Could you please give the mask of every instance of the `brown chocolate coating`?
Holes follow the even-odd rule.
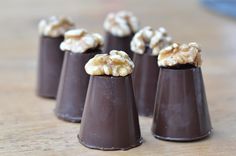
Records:
[[[84,68],[85,65],[90,58],[99,53],[101,53],[101,50],[97,49],[93,50],[89,50],[85,53],[80,53],[66,52],[65,55],[62,71],[57,97],[57,103],[55,111],[55,113],[57,117],[66,121],[75,122],[80,122],[81,120],[82,114],[83,112],[86,95],[87,89],[88,88],[89,76],[86,72]]]
[[[80,143],[89,148],[97,149],[102,150],[126,150],[137,146],[142,143],[142,139],[140,133],[139,121],[133,93],[131,76],[129,75],[125,77],[99,76],[91,76],[90,78],[85,105],[84,111],[80,128],[80,132],[78,136]]]
[[[108,32],[106,32],[106,35],[104,49],[104,53],[108,53],[112,50],[119,50],[124,51],[128,54],[131,59],[132,59],[133,55],[133,53],[130,48],[130,43],[133,37],[133,34],[132,34],[128,36],[122,37],[115,36]]]
[[[165,140],[178,141],[191,141],[201,139],[209,135],[212,129],[211,124],[207,103],[205,92],[203,79],[202,75],[201,68],[177,69],[160,68],[159,79],[157,87],[156,101],[155,106],[153,121],[152,130],[153,135],[157,138]]]
[[[135,66],[132,76],[133,83],[134,93],[139,115],[144,116],[151,116],[153,115],[155,99],[157,84],[159,72],[159,68],[157,64],[157,56],[153,56],[148,53],[140,54],[138,54],[134,53],[133,58]],[[151,51],[151,49],[147,49],[147,51]]]
[[[64,37],[58,37],[54,38],[50,37],[42,36],[40,38],[39,50],[38,71],[37,93],[39,96],[49,98],[56,98],[59,83],[62,66],[63,63],[64,53],[65,52],[61,51],[59,47],[61,42],[63,41]]]

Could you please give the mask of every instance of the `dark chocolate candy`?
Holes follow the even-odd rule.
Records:
[[[157,138],[165,140],[178,141],[191,141],[200,139],[204,138],[209,135],[212,129],[208,109],[203,80],[202,73],[200,68],[178,69],[174,69],[160,68],[159,79],[157,87],[157,90],[155,106],[153,121],[152,130],[153,135]]]
[[[55,113],[57,117],[66,121],[75,122],[79,122],[81,121],[82,113],[83,112],[86,95],[89,80],[89,76],[86,72],[84,68],[84,67],[88,60],[94,56],[96,54],[101,53],[101,50],[97,49],[93,49],[95,50],[88,50],[88,51],[84,53],[80,53],[66,52],[65,55],[62,71],[57,97],[57,103],[55,111]]]
[[[40,96],[48,98],[56,98],[59,83],[62,66],[63,63],[64,53],[65,52],[61,51],[59,47],[61,42],[63,41],[64,37],[58,37],[54,38],[50,37],[42,36],[40,38],[39,52],[38,71],[38,75],[37,94]]]
[[[102,150],[126,150],[137,146],[142,143],[142,139],[140,133],[139,121],[133,93],[131,76],[129,75],[125,77],[101,76],[91,76],[90,78],[85,105],[84,111],[80,128],[80,132],[78,136],[80,143],[89,148],[97,149]]]
[[[154,109],[155,98],[157,85],[158,78],[159,72],[159,68],[157,64],[157,56],[152,56],[147,52],[143,54],[138,54],[134,53],[133,58],[135,66],[132,76],[133,80],[133,85],[135,98],[138,109],[139,115],[144,116],[152,116]],[[147,51],[152,51],[148,47]]]
[[[128,35],[130,36],[121,37],[115,36],[108,32],[106,32],[106,35],[104,49],[104,53],[108,53],[112,50],[119,50],[124,51],[128,54],[131,59],[132,59],[133,55],[133,53],[130,49],[130,43],[132,39],[133,35],[134,34]]]

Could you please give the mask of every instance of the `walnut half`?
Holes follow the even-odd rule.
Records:
[[[132,61],[126,53],[122,51],[113,50],[108,54],[98,54],[93,57],[93,58],[89,60],[85,66],[85,68],[86,72],[90,75],[102,75],[121,76],[125,76],[132,73],[134,67],[134,63]]]
[[[157,56],[158,55],[160,50],[167,46],[169,46],[172,42],[172,40],[170,36],[168,36],[168,35],[165,28],[161,27],[159,29],[155,30],[149,26],[147,26],[145,27],[136,33],[131,42],[131,50],[136,53],[140,54],[144,54],[145,52],[146,47],[148,47],[152,49],[152,54],[153,56]]]
[[[60,46],[61,50],[66,51],[70,51],[76,53],[83,53],[87,51],[88,49],[92,49],[99,48],[103,45],[103,39],[101,35],[96,33],[88,33],[87,30],[83,29],[74,29],[66,32],[64,36],[65,36],[65,40],[62,42]]]
[[[38,25],[39,31],[39,33],[44,36],[55,37],[63,36],[65,32],[73,28],[74,27],[74,23],[68,18],[64,17],[57,17],[53,16],[47,19],[44,19],[39,22],[39,27]]]
[[[109,13],[106,18],[104,22],[104,29],[108,32],[115,36],[122,37],[130,35],[135,32],[138,31],[139,27],[139,22],[137,18],[131,12],[125,11],[120,11],[116,13]]]
[[[173,43],[172,45],[165,48],[160,51],[158,58],[158,65],[161,66],[165,67],[170,66],[174,66],[180,64],[192,64],[197,67],[201,66],[202,63],[201,54],[200,55],[201,50],[198,44],[194,42],[192,42],[188,44],[181,44]]]

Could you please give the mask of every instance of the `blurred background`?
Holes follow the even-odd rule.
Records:
[[[142,1],[144,0],[88,0],[84,1],[80,0],[72,0],[68,1],[60,0],[8,0],[6,1],[1,1],[0,10],[0,22],[1,26],[0,33],[0,40],[1,44],[0,49],[0,69],[4,70],[13,66],[17,66],[19,68],[23,66],[27,70],[33,70],[36,66],[38,35],[37,25],[40,19],[53,15],[57,15],[70,16],[76,23],[78,27],[82,27],[87,29],[90,31],[103,33],[103,20],[108,12],[120,10],[130,10],[140,19],[142,26],[150,25],[155,28],[162,26],[166,27],[169,32],[177,42],[184,42],[197,41],[203,48],[203,57],[207,52],[209,57],[215,57],[216,54],[225,57],[229,56],[228,59],[232,58],[233,53],[236,49],[234,45],[236,30],[236,22],[233,18],[229,18],[225,15],[221,15],[224,10],[226,14],[235,15],[235,9],[231,9],[235,4],[234,0],[183,0],[176,2],[169,0],[162,1],[154,0]],[[219,8],[221,12],[216,14],[215,13],[216,8]],[[229,2],[228,8],[223,2]],[[207,8],[212,8],[214,12],[207,10]],[[229,13],[229,8],[234,11],[233,13]]]
[[[224,16],[219,16],[209,12],[203,4],[207,4],[211,8],[217,8],[218,1],[221,2],[220,12],[224,8],[227,12],[229,8],[222,2],[229,1],[235,4],[234,0],[204,0],[200,1],[196,0],[184,0],[176,2],[169,0],[162,1],[152,0],[145,1],[141,0],[88,0],[84,1],[80,0],[71,0],[67,2],[63,0],[9,0],[7,1],[2,1],[0,8],[0,22],[2,26],[0,38],[1,42],[1,53],[5,53],[6,57],[11,56],[17,49],[17,53],[22,55],[26,53],[28,57],[34,58],[37,50],[37,24],[40,19],[53,15],[61,15],[70,16],[76,22],[78,27],[83,27],[94,32],[103,32],[103,21],[107,13],[111,11],[124,10],[131,10],[140,20],[143,26],[149,25],[155,28],[162,26],[166,27],[175,40],[181,42],[197,41],[204,45],[210,45],[215,43],[228,44],[229,47],[233,45],[225,37],[229,38],[234,36],[235,32],[235,21]],[[225,49],[205,49],[203,51],[222,51]],[[229,6],[233,6],[231,3]],[[213,46],[208,48],[214,48]]]
[[[10,80],[15,81],[13,74],[16,74],[22,78],[21,85],[34,85],[35,77],[35,73],[37,57],[38,39],[38,30],[37,25],[40,19],[54,15],[70,16],[76,22],[77,26],[85,28],[92,32],[96,32],[103,33],[103,20],[108,12],[122,10],[131,10],[140,20],[143,27],[149,25],[156,29],[161,26],[165,27],[176,42],[186,42],[195,41],[199,43],[203,50],[203,66],[207,66],[212,72],[217,71],[223,72],[228,69],[223,67],[228,64],[217,65],[221,62],[220,58],[227,63],[234,60],[236,53],[235,39],[236,29],[236,21],[231,17],[227,17],[224,13],[228,15],[235,15],[235,10],[231,9],[235,4],[234,0],[183,0],[176,2],[169,0],[162,1],[160,0],[149,0],[147,1],[141,0],[72,0],[68,1],[60,0],[9,0],[5,1],[1,1],[0,10],[0,22],[1,26],[0,33],[0,66],[2,83]],[[206,65],[214,62],[216,66],[208,66]],[[14,73],[9,72],[14,69],[23,69],[14,71]],[[216,13],[216,9],[220,9],[220,13]],[[215,57],[218,58],[214,60],[210,59]]]
[[[202,48],[203,66],[202,66],[204,77],[208,102],[214,130],[214,135],[208,141],[191,144],[173,144],[166,142],[155,141],[148,131],[142,131],[143,135],[147,143],[133,151],[144,155],[146,149],[157,151],[166,152],[172,155],[183,152],[196,150],[199,154],[214,153],[229,155],[231,150],[236,151],[234,143],[236,139],[235,133],[236,129],[235,122],[236,82],[235,84],[236,74],[236,45],[236,35],[235,0],[181,0],[177,1],[169,0],[61,0],[1,0],[0,7],[0,90],[0,155],[7,153],[21,152],[23,154],[28,151],[34,152],[44,150],[48,152],[53,151],[61,151],[64,149],[73,149],[74,153],[78,153],[78,139],[74,136],[78,131],[79,127],[77,125],[62,123],[55,118],[52,112],[55,102],[42,99],[35,96],[36,76],[39,37],[38,32],[38,23],[40,19],[54,15],[61,16],[69,16],[75,21],[78,27],[85,28],[92,32],[98,32],[103,34],[103,20],[110,11],[127,10],[131,11],[140,19],[142,26],[151,26],[156,29],[161,26],[165,27],[176,42],[182,43],[194,41],[200,44]],[[141,127],[149,126],[151,120],[141,119]],[[87,149],[82,149],[83,152],[87,152]]]

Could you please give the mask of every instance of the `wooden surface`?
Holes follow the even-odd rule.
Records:
[[[21,156],[25,155],[34,156],[58,156],[62,155],[79,156],[113,156],[176,155],[236,155],[236,149],[236,60],[235,62],[236,54],[236,22],[232,19],[209,12],[196,1],[193,0],[177,1],[172,5],[172,0],[159,1],[153,0],[144,1],[144,0],[121,1],[95,0],[80,1],[72,0],[68,1],[62,0],[20,0],[9,0],[1,2],[0,9],[0,79],[0,156],[13,155]],[[142,135],[145,141],[140,147],[127,151],[105,152],[87,149],[79,144],[76,136],[79,131],[80,125],[78,124],[67,123],[59,120],[54,116],[53,111],[55,104],[54,100],[41,99],[35,95],[37,51],[38,36],[37,31],[37,23],[40,18],[51,15],[66,15],[71,16],[75,20],[79,27],[83,27],[95,32],[102,32],[102,26],[103,20],[107,12],[121,9],[127,9],[133,11],[141,20],[143,26],[148,25],[155,27],[165,26],[176,41],[183,42],[196,41],[201,44],[203,51],[203,70],[210,113],[213,126],[213,134],[210,138],[198,142],[188,143],[180,143],[161,141],[154,138],[150,132],[151,118],[140,118],[140,122]]]

